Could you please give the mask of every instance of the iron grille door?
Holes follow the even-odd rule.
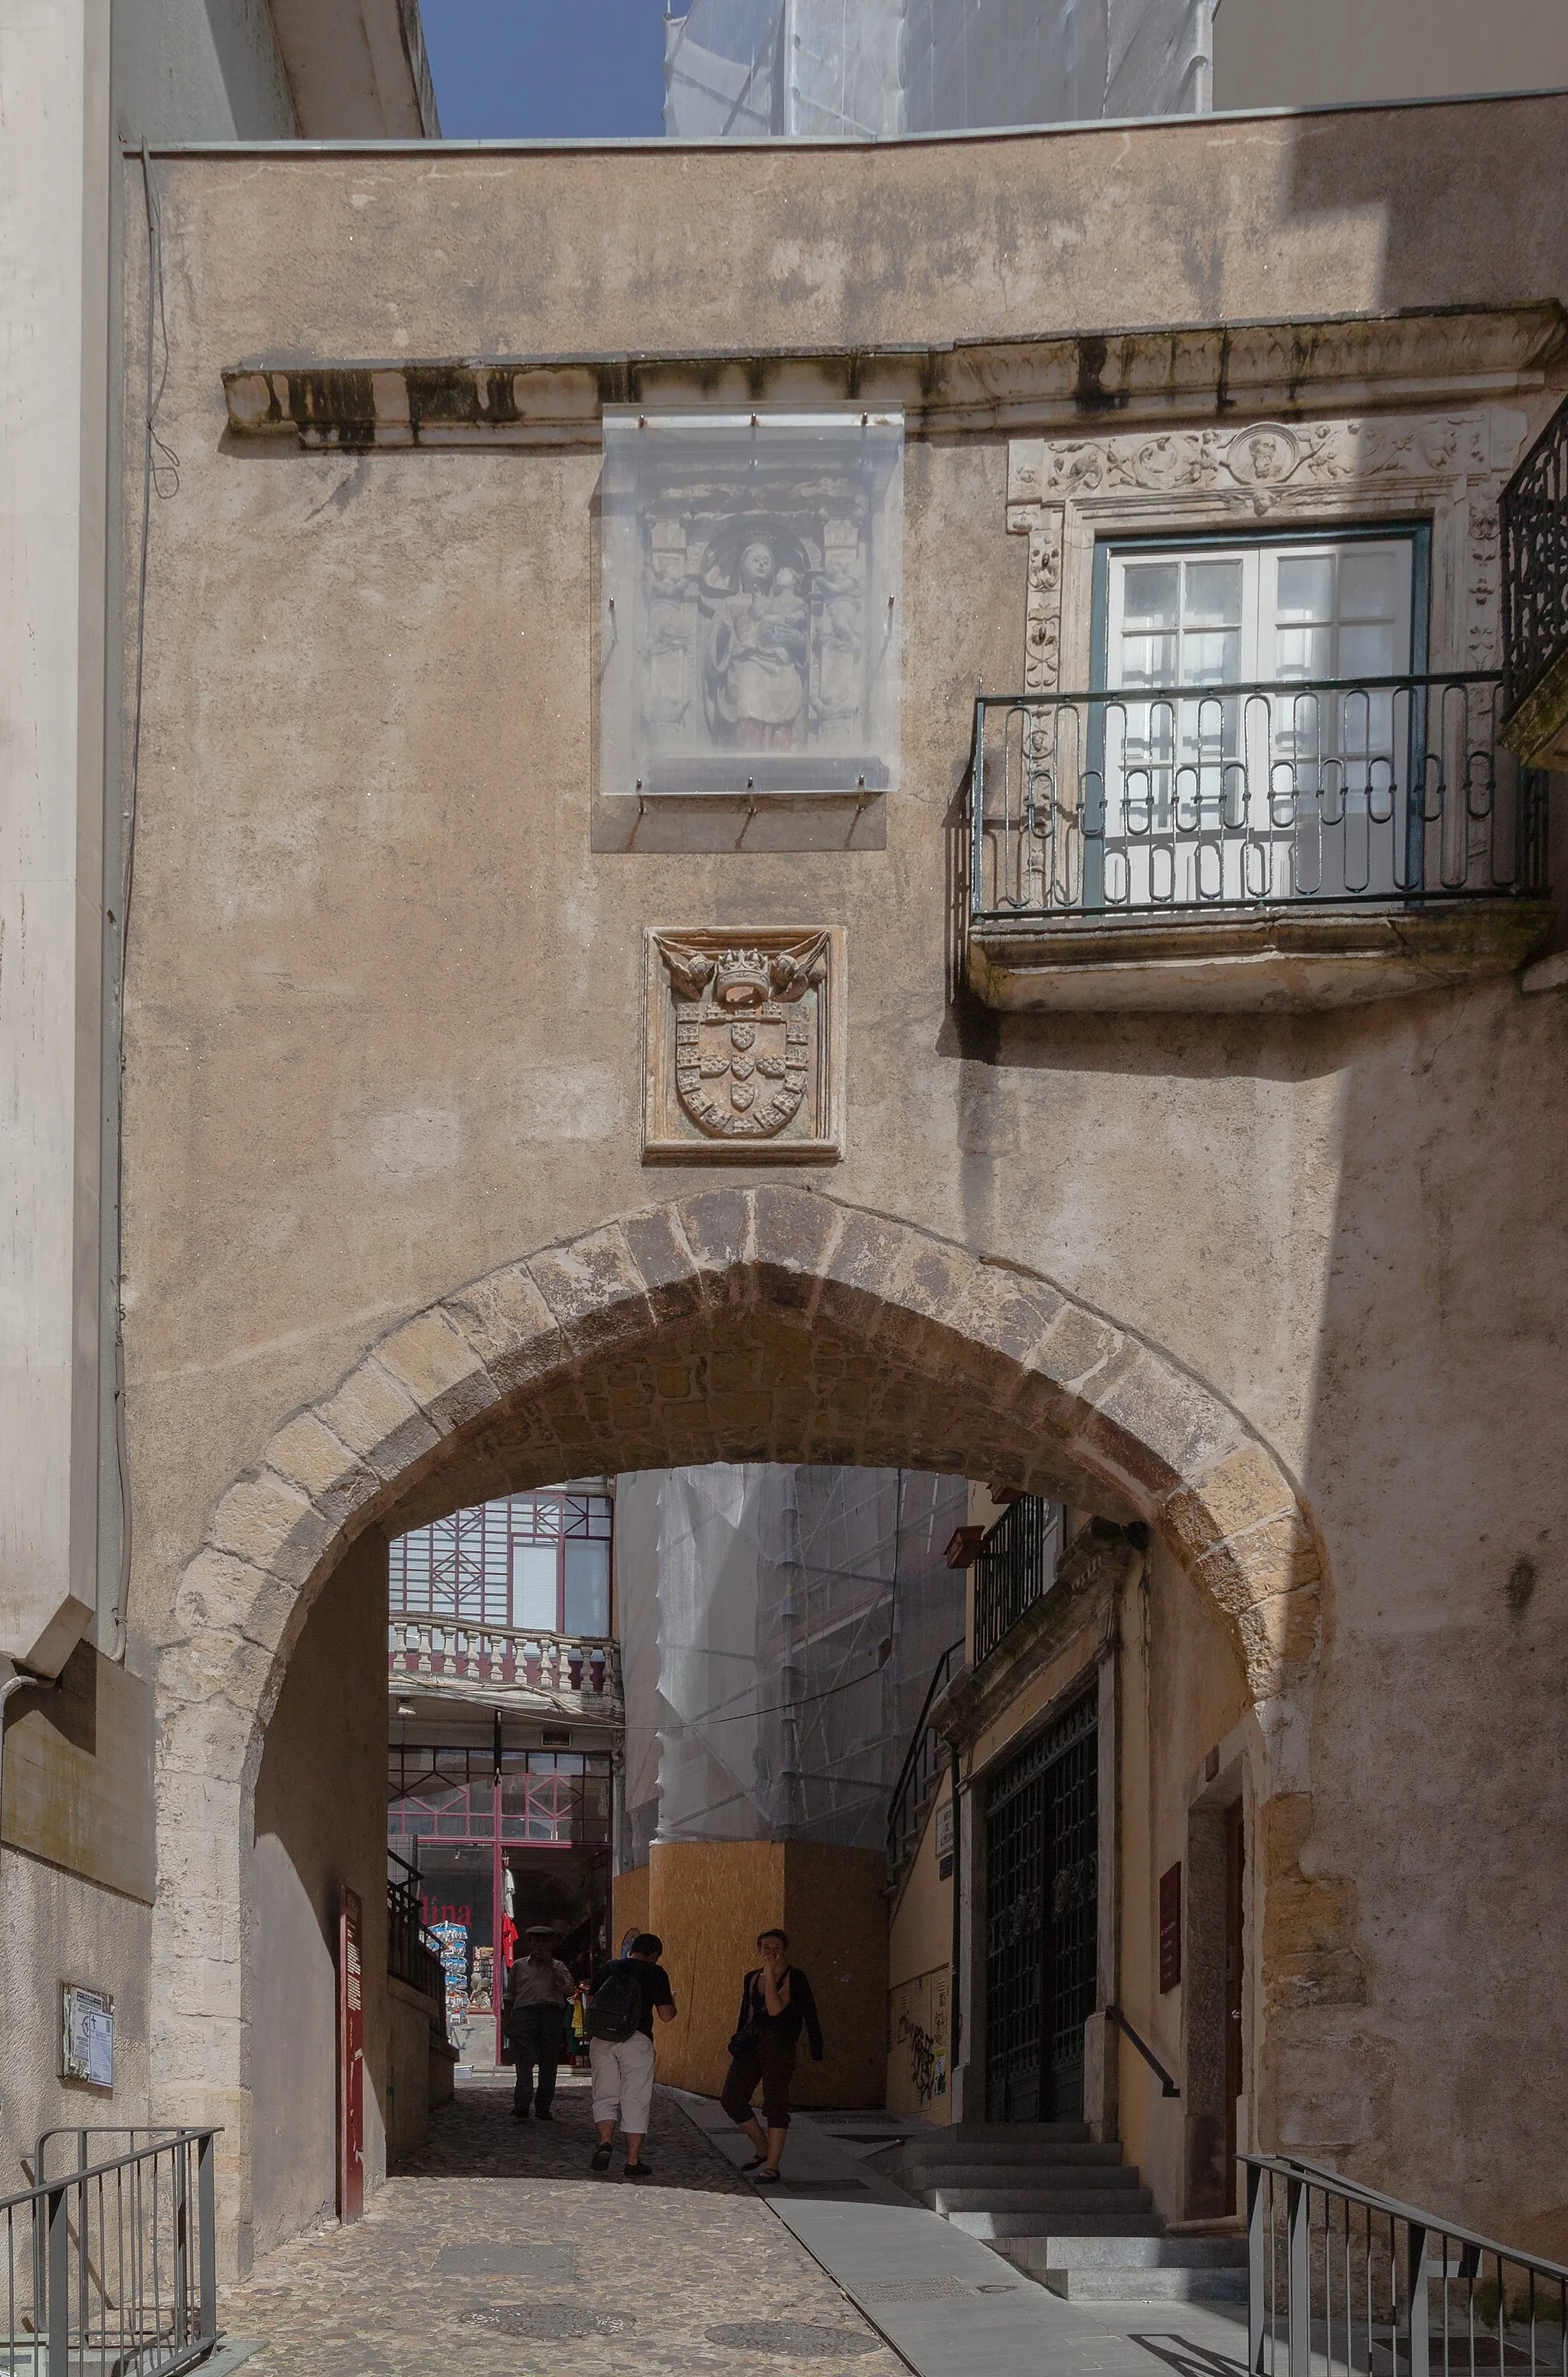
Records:
[[[1081,2119],[1083,2096],[1083,2030],[1097,1997],[1098,1869],[1098,1735],[1095,1695],[1077,1702],[997,1773],[988,1794],[986,1822],[987,1932],[987,2114],[992,2120]]]

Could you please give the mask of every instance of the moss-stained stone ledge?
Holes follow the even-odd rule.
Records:
[[[1460,399],[1536,386],[1568,338],[1558,305],[1233,325],[877,349],[359,361],[262,357],[223,370],[230,433],[243,438],[292,434],[304,448],[384,448],[425,445],[598,444],[604,404],[743,406],[835,402],[902,407],[914,432],[1026,429],[1089,419],[1198,419],[1252,412],[1283,415]]]
[[[1550,933],[1554,913],[1550,903],[1502,895],[1379,907],[1308,902],[1251,911],[990,918],[970,924],[966,968],[970,987],[985,1004],[1009,1011],[1290,1011],[1324,1009],[1420,994],[1515,973]]]

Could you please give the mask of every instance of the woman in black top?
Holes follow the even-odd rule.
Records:
[[[787,1964],[788,1934],[771,1928],[757,1937],[763,1965],[745,1975],[738,2027],[730,2044],[731,2061],[720,2099],[723,2108],[749,2138],[756,2152],[743,2168],[761,2181],[776,2180],[790,2120],[790,2093],[800,2031],[806,2030],[814,2060],[823,2060],[823,2038],[810,1983],[803,1972]],[[763,2091],[766,2136],[751,2108],[758,2084]]]

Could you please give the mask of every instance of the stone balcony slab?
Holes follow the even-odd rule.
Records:
[[[968,986],[986,1005],[1007,1011],[1111,1012],[1313,1011],[1407,997],[1509,974],[1520,969],[1550,932],[1554,911],[1542,900],[1472,897],[1412,904],[1314,903],[1210,913],[1181,911],[976,918],[969,926],[967,959]]]

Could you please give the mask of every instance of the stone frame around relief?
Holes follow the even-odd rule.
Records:
[[[845,1022],[845,937],[842,927],[667,927],[645,929],[644,1076],[644,1162],[805,1164],[836,1163],[843,1158]]]
[[[835,799],[869,805],[897,786],[901,758],[903,412],[847,407],[739,412],[606,407],[601,497],[599,687],[600,797],[652,806],[663,801]]]

